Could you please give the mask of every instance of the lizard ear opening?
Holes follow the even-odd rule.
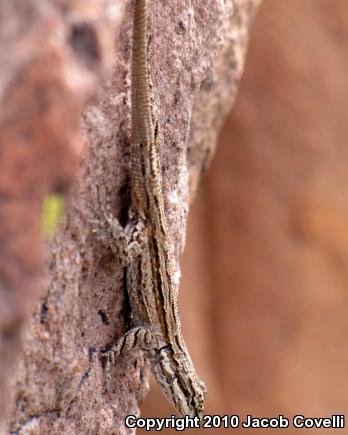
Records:
[[[158,137],[159,129],[159,124],[157,119],[155,119],[154,122],[154,132],[155,138]]]
[[[159,124],[157,119],[155,117],[154,124],[154,139],[155,145],[157,152],[158,155],[160,155],[160,146],[159,129]]]

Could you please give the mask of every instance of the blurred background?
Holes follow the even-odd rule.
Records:
[[[346,0],[264,0],[253,26],[245,70],[236,103],[220,136],[218,150],[190,211],[187,243],[182,265],[180,303],[184,334],[198,372],[207,383],[209,391],[206,407],[207,414],[252,414],[259,417],[274,417],[282,414],[291,419],[296,413],[318,418],[348,411],[348,188],[348,4]],[[173,412],[153,381],[152,387],[142,406],[143,416],[168,416]],[[298,433],[298,428],[272,429],[272,433]]]

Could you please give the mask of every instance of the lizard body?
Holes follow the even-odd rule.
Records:
[[[127,269],[127,289],[132,315],[133,326],[106,355],[113,361],[118,355],[137,347],[141,348],[150,362],[151,369],[164,394],[181,415],[201,416],[203,412],[203,402],[206,395],[206,387],[196,374],[182,335],[177,302],[177,285],[174,279],[173,255],[172,251],[173,245],[165,214],[162,187],[162,181],[158,151],[159,151],[158,127],[155,121],[150,100],[149,68],[147,59],[148,21],[147,0],[134,0],[134,18],[131,87],[131,205],[129,213],[129,221],[124,230],[112,216],[108,215],[107,220],[111,227],[116,249]]]

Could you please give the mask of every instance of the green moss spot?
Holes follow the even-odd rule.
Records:
[[[51,194],[44,197],[42,207],[42,229],[44,237],[49,237],[56,231],[58,224],[63,212],[64,206],[64,199],[62,195],[56,194]]]

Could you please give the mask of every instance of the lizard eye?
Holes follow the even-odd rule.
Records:
[[[203,402],[204,400],[204,396],[200,394],[197,396],[192,398],[190,402],[191,407],[198,411],[198,413],[202,413],[204,408]]]

